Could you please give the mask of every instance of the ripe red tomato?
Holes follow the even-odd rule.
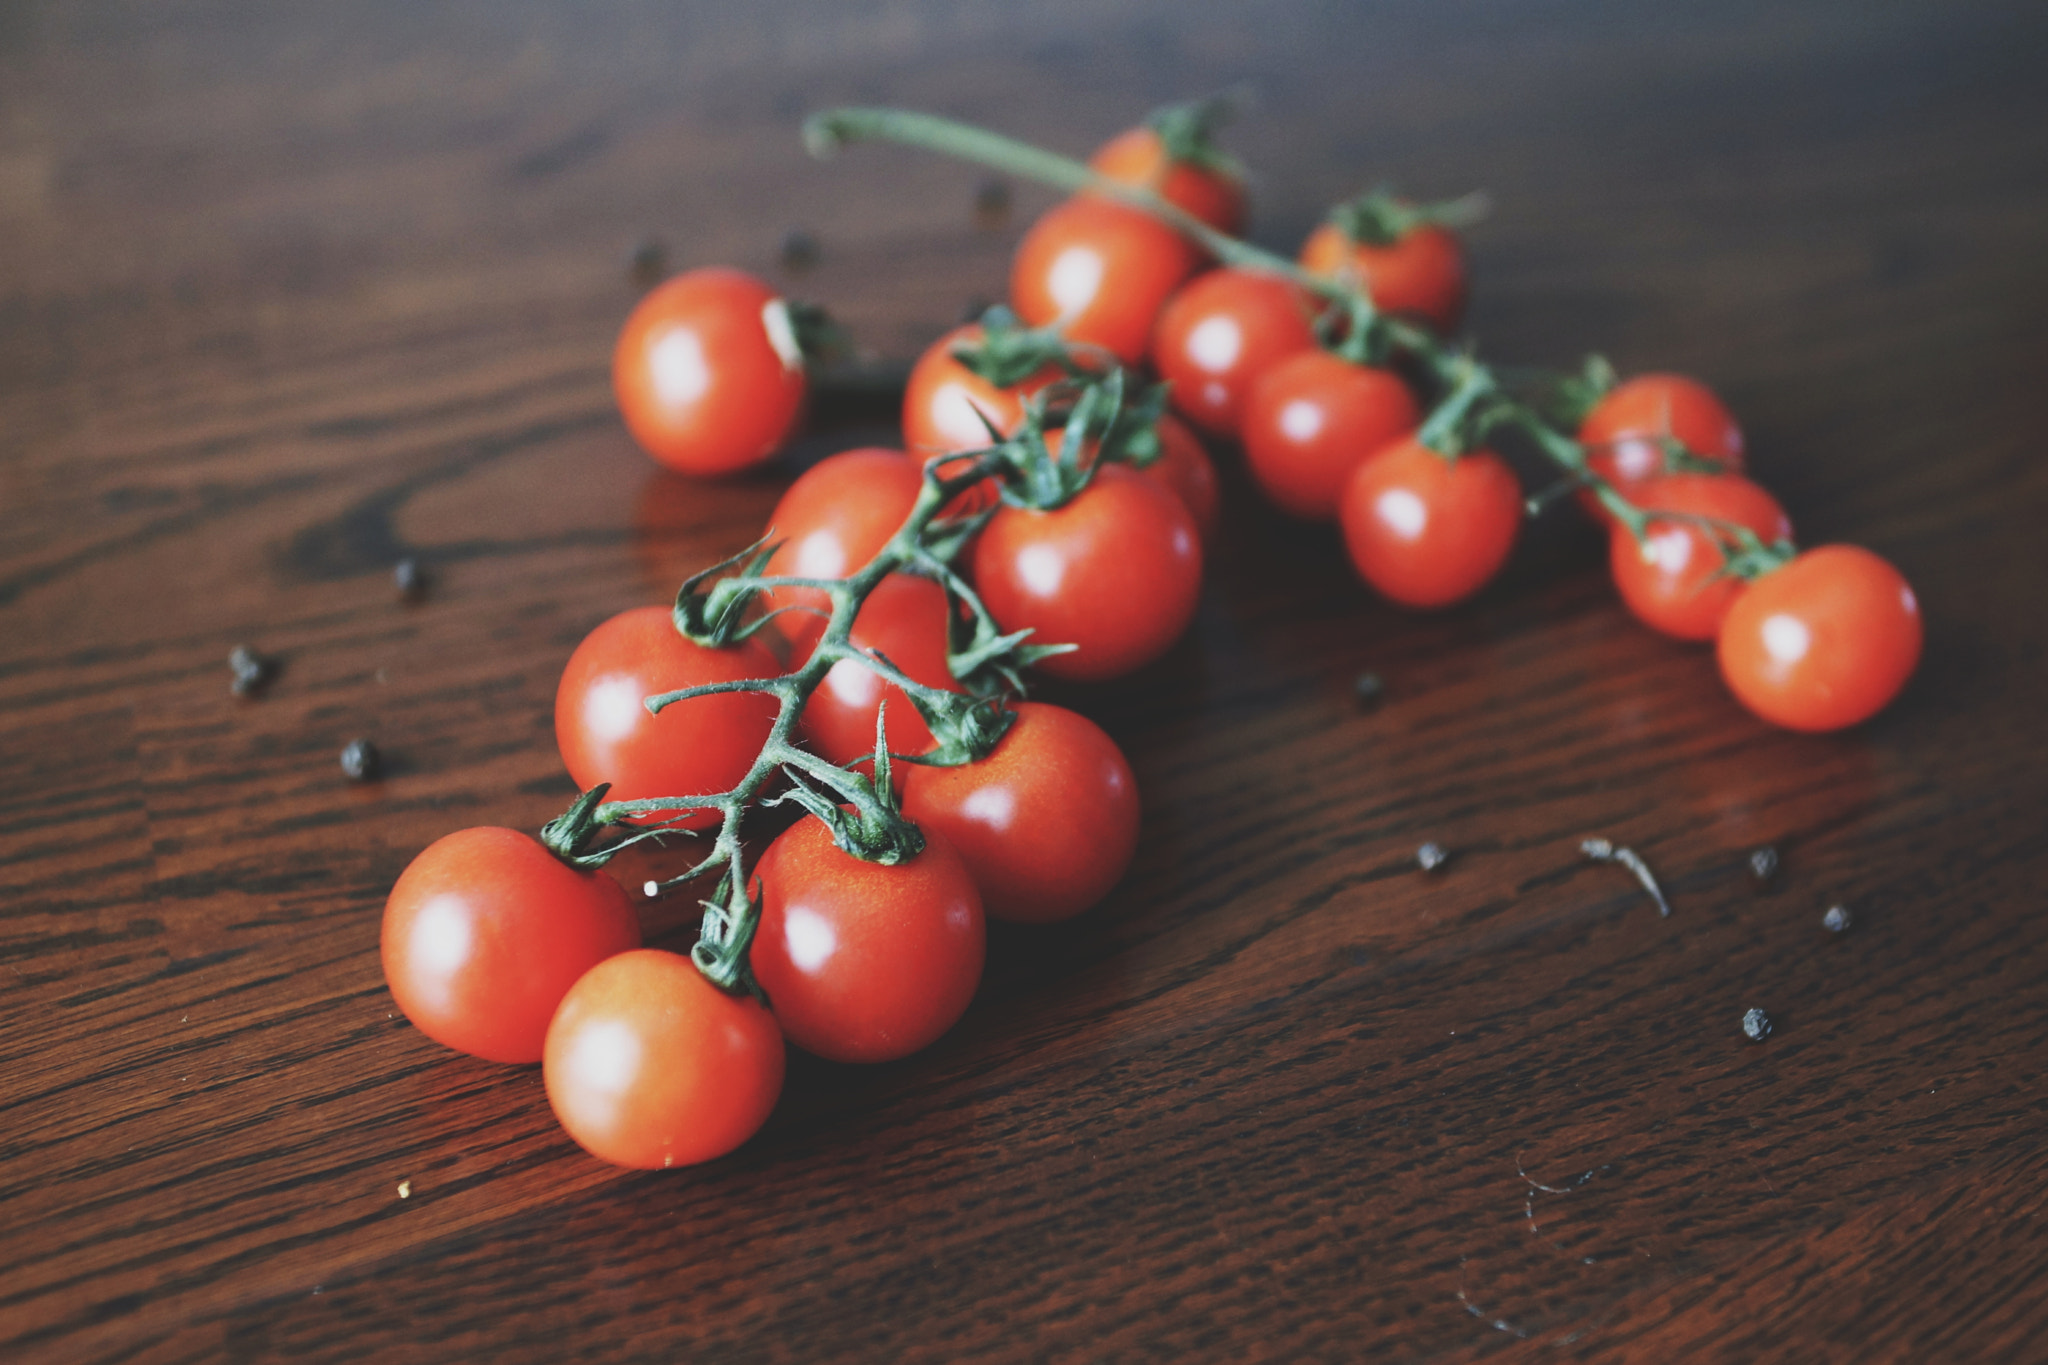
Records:
[[[1498,456],[1486,451],[1468,452],[1452,461],[1409,437],[1382,449],[1357,467],[1345,489],[1339,513],[1350,557],[1363,578],[1387,598],[1407,606],[1429,608],[1450,605],[1478,590],[1500,569],[1512,547],[1524,512],[1521,492],[1513,472]]]
[[[1445,334],[1456,327],[1465,304],[1465,269],[1463,249],[1456,235],[1438,224],[1416,225],[1386,246],[1352,240],[1337,225],[1326,222],[1313,231],[1301,250],[1298,262],[1311,273],[1362,285],[1373,304],[1382,311],[1419,319]]]
[[[897,687],[885,684],[870,668],[851,659],[835,662],[808,701],[799,721],[802,735],[811,748],[836,764],[847,765],[873,753],[878,712],[886,699],[886,728],[891,753],[922,754],[933,746],[932,734],[908,697]],[[947,656],[949,607],[944,590],[931,579],[900,573],[883,578],[863,604],[849,637],[852,645],[877,651],[920,684],[960,691],[949,670]],[[903,772],[894,771],[899,785]]]
[[[981,897],[967,865],[942,835],[926,830],[927,846],[918,856],[893,866],[865,862],[837,848],[824,822],[809,815],[778,837],[757,864],[762,887],[761,917],[749,960],[787,1039],[816,1055],[841,1062],[881,1062],[908,1056],[940,1038],[964,1013],[982,977],[986,935]]]
[[[1249,470],[1267,498],[1294,516],[1318,520],[1335,520],[1345,485],[1358,465],[1390,443],[1415,431],[1421,417],[1407,385],[1392,371],[1356,364],[1317,348],[1289,357],[1270,369],[1254,387],[1239,430]]]
[[[804,362],[785,303],[766,283],[738,270],[715,268],[686,272],[647,294],[626,320],[612,360],[614,389],[625,422],[637,442],[662,464],[692,476],[726,474],[766,460],[778,449],[797,418],[807,388]]]
[[[766,574],[816,578],[839,578],[853,573],[872,559],[903,525],[914,505],[922,485],[922,465],[901,451],[870,447],[829,456],[801,474],[782,495],[768,525],[781,544],[764,569]],[[775,619],[783,637],[791,643],[792,665],[800,666],[824,631],[831,601],[824,591],[786,587],[765,593],[767,609],[790,608]]]
[[[1726,561],[1721,539],[1694,522],[1652,519],[1641,543],[1618,521],[1611,530],[1610,559],[1614,581],[1627,607],[1642,621],[1658,631],[1682,640],[1715,639],[1723,618],[1746,584],[1738,577],[1717,575]],[[1767,545],[1792,537],[1791,523],[1775,499],[1761,487],[1737,475],[1678,474],[1650,480],[1635,486],[1630,499],[1643,510],[1688,513],[1746,526]]]
[[[1085,491],[1053,512],[1004,506],[990,519],[973,551],[974,581],[986,607],[1006,632],[1033,628],[1032,643],[1077,645],[1076,651],[1046,658],[1036,666],[1052,677],[1102,681],[1132,671],[1162,654],[1185,630],[1195,611],[1201,576],[1201,542],[1189,510],[1166,487],[1120,464],[1101,468]]]
[[[1182,423],[1169,414],[1162,414],[1156,427],[1161,453],[1158,459],[1138,471],[1173,491],[1193,517],[1199,538],[1205,548],[1212,544],[1220,523],[1221,495],[1215,467],[1200,439]]]
[[[1205,431],[1218,436],[1237,436],[1244,404],[1255,383],[1282,360],[1317,347],[1313,324],[1317,305],[1305,290],[1282,276],[1226,266],[1195,277],[1166,302],[1155,323],[1151,351],[1154,367],[1171,385],[1173,407]]]
[[[651,606],[626,610],[598,626],[579,645],[564,668],[556,697],[555,726],[559,749],[570,776],[583,789],[608,781],[610,800],[635,800],[671,796],[712,795],[731,789],[747,773],[768,736],[778,711],[776,700],[764,694],[740,692],[697,697],[670,705],[655,717],[642,704],[646,697],[702,684],[777,676],[782,669],[757,636],[725,649],[703,648],[677,633],[668,608]],[[715,823],[716,812],[704,811],[688,818],[689,828]]]
[[[1021,701],[1013,724],[992,752],[979,762],[956,767],[910,766],[903,799],[903,812],[927,833],[944,837],[968,864],[990,917],[1018,923],[1048,923],[1072,917],[1098,903],[1123,876],[1135,851],[1139,825],[1139,800],[1134,775],[1114,741],[1090,720],[1064,707]]]
[[[1898,571],[1878,555],[1854,545],[1828,545],[1804,552],[1786,565],[1755,580],[1729,609],[1718,636],[1718,659],[1724,680],[1742,703],[1761,718],[1788,729],[1811,732],[1835,730],[1862,722],[1889,703],[1913,672],[1921,650],[1923,630],[1917,597]]]
[[[1137,209],[1083,195],[1054,206],[1025,233],[1013,261],[1010,282],[1012,307],[1029,326],[1058,324],[1069,341],[1103,347],[1128,366],[1144,358],[1158,311],[1175,289],[1198,267],[1200,253],[1180,234]]]
[[[952,357],[953,347],[977,341],[984,335],[980,323],[970,323],[948,332],[923,352],[910,371],[906,386],[902,421],[906,447],[921,458],[985,448],[992,443],[982,416],[1005,436],[1014,431],[1023,419],[1023,401],[1062,376],[1061,368],[1049,362],[1019,384],[1000,389]]]
[[[1732,416],[1713,392],[1695,380],[1676,374],[1645,374],[1621,383],[1602,397],[1584,417],[1577,438],[1587,448],[1589,466],[1632,500],[1634,487],[1667,471],[1663,440],[1676,439],[1697,456],[1724,463],[1731,473],[1744,469],[1744,436]],[[1610,519],[1597,500],[1582,492],[1578,501],[1600,521]]]
[[[501,827],[475,827],[447,834],[409,863],[391,891],[382,923],[382,959],[386,980],[400,1009],[423,1033],[452,1048],[496,1062],[529,1063],[540,1060],[547,1024],[575,979],[598,962],[641,945],[638,924],[625,892],[606,875],[569,868],[529,835]]]
[[[593,1156],[623,1166],[649,1170],[708,1161],[735,1149],[761,1128],[779,1096],[786,1064],[782,1036],[771,1014],[751,996],[726,994],[706,980],[687,956],[644,948],[612,957],[585,972],[568,991],[547,1030],[542,1074],[549,1101],[564,1129]]]
[[[1242,181],[1222,169],[1171,158],[1160,135],[1150,127],[1139,127],[1125,131],[1098,149],[1089,159],[1089,168],[1108,179],[1148,189],[1224,234],[1237,235],[1244,224],[1245,194]]]

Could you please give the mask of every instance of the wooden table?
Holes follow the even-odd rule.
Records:
[[[0,1358],[42,1360],[1174,1359],[2008,1360],[2048,1358],[2048,925],[2045,361],[2048,357],[2048,24],[2028,4],[1447,5],[981,4],[581,7],[16,5],[0,18],[0,883]],[[1926,604],[1927,657],[1901,701],[1856,732],[1812,739],[1766,729],[1724,695],[1708,654],[1648,635],[1613,600],[1600,539],[1563,510],[1532,527],[1504,579],[1458,611],[1408,616],[1368,596],[1334,542],[1259,505],[1227,450],[1228,522],[1190,638],[1127,684],[1064,691],[1128,748],[1147,801],[1137,866],[1102,909],[1059,930],[1000,933],[977,1006],[928,1054],[862,1072],[795,1059],[781,1109],[741,1153],[703,1169],[641,1176],[599,1166],[555,1126],[536,1073],[455,1056],[395,1017],[375,947],[383,896],[413,853],[458,826],[542,823],[571,795],[550,735],[554,678],[585,630],[755,536],[789,471],[707,486],[657,472],[623,434],[607,385],[635,247],[658,239],[673,266],[738,263],[830,305],[874,354],[903,360],[1002,282],[1008,249],[1050,195],[1022,185],[1006,224],[974,224],[975,170],[888,148],[812,163],[796,140],[803,111],[849,100],[929,107],[1083,152],[1157,103],[1246,81],[1258,103],[1228,139],[1258,173],[1255,237],[1290,251],[1329,203],[1384,178],[1425,197],[1489,188],[1498,213],[1474,233],[1476,333],[1499,360],[1689,370],[1724,391],[1807,542],[1863,542],[1901,565]],[[794,458],[892,436],[888,399],[824,405]],[[1639,849],[1671,895],[1665,920],[1622,871],[1578,856],[1591,834]],[[259,699],[230,697],[227,653],[243,643],[283,661]],[[351,785],[335,757],[357,735],[388,755],[382,782]],[[822,256],[801,278],[777,266],[784,232],[804,227]],[[433,575],[425,601],[399,602],[390,575],[411,554]],[[654,942],[689,943],[682,902],[647,911]],[[1784,868],[1761,892],[1744,869],[1766,843]],[[1352,703],[1362,669],[1387,680],[1377,711]],[[1738,1028],[1753,1005],[1778,1023],[1762,1046]],[[1425,839],[1453,850],[1434,876],[1413,866]]]

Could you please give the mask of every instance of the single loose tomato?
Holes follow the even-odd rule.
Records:
[[[1664,475],[1669,467],[1663,443],[1674,439],[1698,457],[1723,463],[1731,473],[1744,469],[1744,435],[1723,403],[1702,383],[1677,374],[1644,374],[1617,385],[1594,404],[1581,423],[1578,438],[1587,451],[1588,466],[1628,498],[1641,482]],[[1608,514],[1590,494],[1581,492],[1579,503],[1600,521],[1608,520]]]
[[[1417,319],[1446,334],[1455,328],[1463,311],[1467,286],[1463,249],[1456,235],[1441,225],[1426,223],[1414,225],[1386,245],[1352,239],[1335,223],[1325,222],[1311,233],[1297,259],[1311,273],[1361,286],[1377,309]]]
[[[843,658],[834,663],[808,701],[800,719],[801,734],[813,750],[841,766],[873,754],[878,713],[886,700],[887,743],[892,754],[922,754],[932,747],[934,737],[908,696],[860,662]],[[848,638],[855,647],[876,651],[918,683],[953,691],[961,690],[949,671],[947,650],[950,609],[943,587],[929,579],[899,572],[883,578],[862,605]]]
[[[1475,450],[1451,459],[1408,437],[1374,454],[1356,469],[1344,491],[1340,512],[1347,549],[1361,576],[1384,596],[1406,606],[1429,608],[1451,605],[1477,591],[1500,569],[1513,546],[1523,514],[1522,494],[1513,472],[1496,454]]]
[[[1089,168],[1108,179],[1148,189],[1224,234],[1237,235],[1244,224],[1245,194],[1242,180],[1222,165],[1204,164],[1172,156],[1159,132],[1147,126],[1125,131],[1098,149],[1089,159]]]
[[[1043,703],[1018,702],[1015,720],[993,751],[976,763],[955,767],[909,766],[902,809],[924,832],[944,837],[968,864],[989,916],[1011,922],[1048,923],[1072,917],[1097,904],[1123,876],[1134,854],[1139,829],[1139,799],[1135,779],[1122,751],[1096,724],[1073,711]]]
[[[957,347],[979,343],[984,335],[982,324],[972,323],[953,329],[927,348],[913,365],[906,384],[902,422],[906,446],[921,458],[982,449],[992,444],[989,427],[1004,435],[1014,432],[1023,419],[1023,401],[1063,375],[1061,367],[1048,362],[1015,384],[998,387],[953,356]]]
[[[770,1012],[749,996],[726,994],[704,978],[689,957],[644,948],[612,957],[585,972],[566,993],[547,1031],[543,1060],[544,1085],[554,1113],[573,1139],[593,1155],[621,1166],[650,1169],[699,1163],[726,1154],[748,1140],[764,1124],[780,1093],[785,1067],[784,1040]]]
[[[1358,364],[1318,349],[1291,356],[1270,369],[1254,387],[1239,430],[1249,470],[1267,498],[1294,516],[1318,520],[1335,520],[1345,485],[1360,464],[1392,442],[1414,432],[1421,417],[1408,386],[1391,371]]]
[[[1831,544],[1810,550],[1754,581],[1729,609],[1718,636],[1718,659],[1724,680],[1742,703],[1761,718],[1788,729],[1819,733],[1856,724],[1879,712],[1898,693],[1917,665],[1924,635],[1919,607],[1911,587],[1891,564],[1865,548]]]
[[[829,456],[801,474],[784,493],[770,518],[769,530],[781,543],[764,570],[765,574],[823,579],[845,577],[867,564],[891,539],[908,518],[922,487],[922,466],[905,452],[870,446]],[[764,594],[766,608],[784,609],[775,622],[792,649],[792,664],[800,666],[824,631],[831,601],[823,590],[779,587]]]
[[[1103,347],[1128,366],[1144,359],[1161,305],[1198,266],[1201,254],[1177,232],[1136,209],[1085,195],[1062,202],[1044,215],[1025,233],[1013,261],[1010,281],[1011,305],[1029,326],[1057,325],[1071,342]]]
[[[598,626],[579,645],[564,668],[556,699],[554,728],[566,770],[581,789],[610,782],[610,801],[718,794],[734,787],[748,771],[770,733],[779,706],[763,693],[739,692],[695,697],[669,705],[657,717],[642,704],[650,696],[710,683],[776,677],[782,669],[757,636],[722,650],[697,645],[677,632],[668,608],[650,606],[624,611]],[[715,823],[715,812],[704,811],[687,818],[690,828]]]
[[[842,1062],[882,1062],[907,1056],[931,1044],[957,1021],[973,997],[982,974],[986,933],[980,893],[966,864],[943,835],[927,830],[924,851],[893,867],[863,861],[837,848],[825,823],[810,814],[779,836],[757,864],[762,890],[760,921],[749,961],[788,1040],[819,1056]]]
[[[1651,518],[1640,543],[1619,521],[1611,528],[1610,561],[1615,584],[1629,610],[1653,629],[1682,640],[1715,639],[1724,615],[1746,586],[1741,578],[1719,573],[1727,562],[1722,539],[1710,529],[1694,521]],[[1678,474],[1649,480],[1634,487],[1630,500],[1643,510],[1681,513],[1744,526],[1767,546],[1792,537],[1791,523],[1775,499],[1761,487],[1737,475]]]
[[[1032,643],[1077,645],[1076,651],[1045,658],[1035,666],[1051,676],[1078,680],[1104,680],[1132,671],[1160,655],[1183,633],[1195,611],[1201,576],[1201,543],[1193,518],[1179,499],[1164,486],[1122,465],[1107,465],[1073,500],[1051,512],[1004,506],[990,519],[973,551],[974,581],[986,607],[1006,632],[1032,628]]]
[[[1150,349],[1155,369],[1170,383],[1173,407],[1205,431],[1219,436],[1236,436],[1247,396],[1260,378],[1289,357],[1316,349],[1315,302],[1298,284],[1272,273],[1227,267],[1199,275],[1169,298],[1158,316]]]
[[[625,892],[605,874],[573,870],[527,834],[501,827],[474,827],[444,836],[418,855],[400,876],[388,899],[382,925],[381,951],[386,980],[400,1009],[423,1033],[452,1048],[496,1062],[528,1063],[540,1060],[547,1026],[564,994],[582,973],[602,960],[640,946],[640,930]]]
[[[765,283],[739,270],[715,268],[692,271],[671,279],[645,296],[626,321],[613,356],[613,382],[621,413],[633,437],[659,462],[688,475],[727,474],[763,461],[776,452],[796,420],[807,388],[804,363],[786,303]]]

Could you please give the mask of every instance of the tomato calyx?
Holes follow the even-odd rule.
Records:
[[[1068,393],[1044,392],[1026,403],[1024,424],[1002,447],[1007,467],[1002,473],[1001,501],[1009,506],[1049,512],[1069,503],[1089,485],[1098,462],[1097,453],[1116,427],[1124,407],[1125,377],[1120,367],[1071,388]],[[1044,436],[1049,426],[1064,425],[1058,454],[1053,454]]]
[[[1451,389],[1426,418],[1416,434],[1418,444],[1451,461],[1482,446],[1489,432],[1500,423],[1509,402],[1490,370],[1470,355],[1462,355],[1449,367]]]
[[[751,610],[763,591],[754,582],[779,546],[770,533],[741,551],[687,578],[679,588],[671,613],[677,631],[692,642],[708,648],[723,648],[740,642],[764,628],[777,611],[750,618]],[[738,566],[738,575],[720,577]]]
[[[1235,118],[1238,102],[1229,91],[1198,100],[1168,104],[1153,109],[1142,122],[1156,134],[1169,160],[1212,171],[1233,179],[1242,179],[1244,169],[1236,159],[1219,148],[1214,141],[1215,132]]]
[[[771,806],[789,803],[799,805],[826,825],[836,846],[854,858],[890,867],[912,859],[924,850],[927,841],[916,825],[903,818],[894,794],[884,720],[887,702],[878,708],[876,745],[872,756],[873,776],[821,762],[785,763],[784,770],[792,783],[788,791],[762,804]]]
[[[1027,382],[1051,364],[1073,376],[1084,372],[1073,345],[1054,327],[1028,327],[1008,305],[998,304],[989,307],[979,318],[980,336],[964,338],[949,348],[948,354],[963,367],[997,389],[1010,389]],[[1002,435],[996,431],[991,438],[1000,441]]]
[[[1456,231],[1466,229],[1483,220],[1491,209],[1490,198],[1482,191],[1473,191],[1454,199],[1420,204],[1397,197],[1389,187],[1382,186],[1333,207],[1326,217],[1346,237],[1354,243],[1376,247],[1390,247],[1418,227],[1433,226]]]
[[[1561,427],[1576,431],[1592,410],[1619,382],[1618,373],[1604,356],[1595,353],[1587,356],[1578,371],[1549,378],[1533,401],[1542,414]]]

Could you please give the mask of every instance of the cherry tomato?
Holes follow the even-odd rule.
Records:
[[[620,1166],[653,1169],[706,1162],[735,1149],[761,1128],[779,1096],[785,1069],[784,1041],[772,1015],[750,996],[726,994],[706,980],[687,956],[644,948],[612,957],[585,972],[568,991],[547,1030],[542,1074],[549,1101],[564,1129],[591,1154]]]
[[[1157,318],[1151,348],[1154,367],[1170,384],[1174,408],[1210,434],[1235,437],[1247,396],[1261,377],[1290,356],[1315,349],[1314,300],[1296,284],[1275,274],[1226,267],[1197,276],[1169,299]]]
[[[973,550],[974,581],[986,607],[1006,632],[1032,628],[1032,643],[1073,643],[1077,650],[1045,659],[1035,666],[1053,677],[1094,681],[1120,676],[1158,657],[1179,637],[1193,617],[1200,585],[1201,547],[1196,525],[1186,507],[1166,487],[1122,465],[1102,467],[1083,492],[1058,510],[1042,511],[1006,506],[994,513]]]
[[[909,372],[902,415],[905,445],[921,458],[985,448],[992,443],[983,415],[1003,435],[1011,434],[1023,418],[1023,401],[1063,375],[1060,367],[1049,363],[1015,386],[1000,389],[952,357],[953,347],[979,340],[984,333],[980,324],[972,323],[953,329],[924,351]]]
[[[1864,721],[1889,703],[1913,672],[1921,652],[1923,628],[1916,596],[1898,571],[1878,555],[1854,545],[1829,545],[1810,550],[1754,581],[1729,609],[1718,636],[1718,659],[1724,680],[1742,703],[1761,718],[1788,729],[1813,733],[1838,729]]]
[[[385,978],[400,1009],[423,1033],[451,1048],[495,1062],[528,1063],[539,1061],[548,1024],[565,992],[584,971],[608,957],[640,947],[639,926],[625,892],[605,874],[572,870],[525,833],[501,827],[473,827],[443,836],[416,857],[394,885],[383,917],[381,949]]]
[[[1167,298],[1197,267],[1201,255],[1181,234],[1136,209],[1084,195],[1066,201],[1047,212],[1025,233],[1013,261],[1010,282],[1012,307],[1029,326],[1058,323],[1069,341],[1103,347],[1128,366],[1145,357],[1156,317]]]
[[[785,303],[766,283],[737,270],[719,268],[691,271],[671,279],[646,295],[627,319],[613,357],[613,382],[621,412],[632,435],[657,461],[688,475],[728,474],[765,460],[775,453],[794,424],[806,392],[804,363]]]
[[[1173,491],[1192,516],[1203,547],[1212,545],[1221,520],[1221,495],[1215,468],[1201,440],[1182,423],[1169,414],[1162,414],[1156,427],[1161,457],[1138,471]]]
[[[1628,609],[1652,628],[1681,640],[1708,640],[1716,637],[1723,617],[1746,585],[1734,576],[1716,576],[1726,562],[1722,540],[1700,524],[1686,521],[1651,519],[1641,543],[1618,521],[1611,530],[1610,561],[1615,583]],[[1680,474],[1648,480],[1633,488],[1631,500],[1645,511],[1681,512],[1746,526],[1767,545],[1792,537],[1792,524],[1770,493],[1739,475]]]
[[[748,959],[788,1040],[817,1055],[841,1062],[882,1062],[907,1056],[935,1042],[966,1010],[980,981],[986,949],[982,899],[966,863],[942,835],[926,830],[927,846],[916,857],[891,867],[862,861],[836,847],[824,822],[808,815],[777,838],[757,864],[762,886],[761,919]]]
[[[702,684],[778,676],[782,669],[757,636],[729,648],[713,649],[694,644],[676,631],[668,608],[650,606],[623,611],[597,627],[579,645],[564,668],[556,698],[555,729],[563,762],[580,789],[608,781],[610,800],[638,800],[666,796],[711,795],[731,789],[747,773],[770,733],[779,706],[764,693],[738,692],[690,698],[651,715],[642,704],[646,697]],[[688,817],[689,828],[715,823],[716,812],[704,811]]]
[[[1090,168],[1106,178],[1150,190],[1219,231],[1236,236],[1244,225],[1245,193],[1240,179],[1224,170],[1171,158],[1160,135],[1150,127],[1137,127],[1124,132],[1099,148],[1089,159]]]
[[[843,766],[873,753],[878,712],[886,699],[886,726],[890,753],[920,754],[932,748],[933,736],[907,695],[859,662],[843,659],[835,662],[805,706],[800,721],[801,734],[814,751]],[[862,605],[849,637],[853,645],[878,652],[920,684],[960,691],[949,670],[947,656],[949,607],[944,590],[930,579],[901,573],[884,577]]]
[[[1098,726],[1078,713],[1046,703],[1020,702],[1014,723],[991,753],[979,762],[956,767],[910,766],[903,799],[903,812],[927,833],[945,838],[968,864],[990,917],[1021,923],[1048,923],[1076,916],[1099,902],[1122,877],[1136,851],[1140,804],[1134,777],[1122,752]]]
[[[1455,328],[1463,312],[1466,288],[1463,248],[1454,233],[1437,224],[1420,224],[1389,244],[1380,246],[1352,240],[1337,225],[1325,222],[1308,237],[1299,256],[1299,264],[1313,273],[1362,285],[1374,305],[1383,311],[1419,319],[1445,334]]]
[[[1452,461],[1409,437],[1384,448],[1357,467],[1344,491],[1340,514],[1349,555],[1362,577],[1385,597],[1407,606],[1427,608],[1451,605],[1478,590],[1500,569],[1512,547],[1524,512],[1521,492],[1513,472],[1498,456],[1486,451],[1468,452]]]
[[[1358,465],[1390,443],[1415,431],[1421,416],[1407,385],[1391,371],[1356,364],[1319,349],[1290,356],[1265,373],[1254,387],[1239,430],[1249,470],[1267,498],[1292,515],[1315,520],[1335,520],[1346,483]]]
[[[1601,398],[1583,419],[1577,438],[1587,449],[1589,466],[1632,500],[1635,486],[1667,472],[1664,439],[1675,439],[1697,456],[1724,463],[1732,473],[1744,469],[1744,436],[1731,415],[1713,392],[1695,380],[1676,374],[1645,374],[1621,383]],[[1600,521],[1611,519],[1595,498],[1582,491],[1578,501]]]
[[[766,574],[814,578],[842,578],[864,566],[885,546],[907,519],[922,486],[921,464],[899,450],[862,447],[825,458],[799,476],[784,493],[770,518],[770,529],[781,544],[766,566]],[[803,588],[781,588],[765,594],[768,609],[790,608],[775,619],[783,637],[791,643],[793,665],[801,665],[825,629],[831,601],[823,591]]]

